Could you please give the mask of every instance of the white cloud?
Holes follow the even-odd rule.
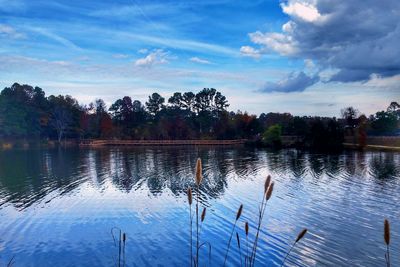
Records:
[[[196,57],[193,57],[189,59],[191,61],[196,63],[205,64],[211,64],[211,62],[207,60]]]
[[[8,25],[2,24],[0,24],[0,36],[4,36],[9,37],[15,39],[21,39],[26,38],[26,35],[17,31],[16,29]]]
[[[309,22],[313,22],[317,20],[321,17],[321,15],[315,6],[310,3],[305,2],[305,1],[292,0],[287,3],[288,4],[282,3],[281,5],[283,12],[290,16],[292,16],[305,21]]]
[[[284,34],[278,33],[263,33],[259,31],[255,31],[257,32],[251,33],[249,34],[250,38],[253,43],[258,44],[264,46],[281,54],[282,55],[291,55],[295,54],[298,50],[296,46],[296,43],[294,42],[292,37]]]
[[[209,43],[195,41],[187,39],[183,39],[169,38],[154,36],[139,34],[128,32],[117,32],[116,34],[126,39],[127,38],[132,40],[144,42],[148,44],[159,45],[164,47],[168,47],[174,49],[179,49],[204,53],[209,52],[217,53],[219,55],[224,54],[222,55],[237,56],[238,52],[234,49],[220,45]],[[112,32],[113,34],[116,32]]]
[[[139,67],[151,67],[155,65],[163,64],[168,63],[167,56],[168,58],[168,53],[164,51],[161,49],[157,49],[147,55],[146,57],[142,58],[139,59],[135,61],[135,65]]]
[[[321,72],[329,70],[332,74],[328,81],[335,82],[364,82],[370,80],[375,75],[382,77],[390,77],[400,74],[400,47],[400,24],[399,20],[400,14],[400,1],[396,0],[373,1],[357,0],[336,1],[328,0],[289,0],[281,4],[282,10],[290,17],[289,21],[282,25],[282,32],[264,32],[256,31],[249,34],[250,40],[260,47],[253,47],[253,49],[263,51],[263,54],[273,51],[281,55],[296,59],[303,59],[312,60],[314,70]],[[311,66],[306,64],[306,69]]]
[[[257,59],[259,59],[261,56],[261,51],[253,48],[254,47],[246,46],[242,46],[240,49],[240,51],[241,55],[251,57]]]

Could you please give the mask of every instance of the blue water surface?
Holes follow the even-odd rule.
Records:
[[[118,266],[118,243],[114,242],[111,229],[118,240],[118,228],[126,233],[125,266],[190,266],[190,237],[189,208],[186,192],[188,186],[194,186],[194,167],[198,157],[202,158],[204,176],[199,195],[201,209],[207,207],[206,219],[201,227],[200,240],[206,244],[200,249],[200,266],[222,266],[228,242],[238,207],[243,204],[243,213],[236,227],[241,243],[241,251],[233,237],[226,266],[240,266],[254,237],[259,205],[262,199],[265,178],[270,173],[275,183],[273,195],[267,206],[261,230],[255,266],[280,266],[283,258],[301,230],[307,227],[308,233],[294,248],[285,266],[385,266],[385,246],[383,238],[383,222],[386,217],[391,221],[391,252],[392,266],[400,266],[400,153],[347,151],[339,154],[325,154],[290,150],[272,151],[242,147],[182,147],[107,148],[89,149],[9,150],[0,152],[0,265],[5,266],[12,258],[15,266]],[[247,220],[251,226],[247,240],[244,231],[244,224]]]

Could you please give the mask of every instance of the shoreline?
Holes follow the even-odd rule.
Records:
[[[233,140],[84,140],[79,143],[79,147],[92,147],[115,146],[174,146],[197,145],[202,145],[200,146],[209,145],[218,145],[216,146],[225,145],[244,145],[247,140],[241,139],[235,139]]]
[[[367,145],[363,148],[356,144],[348,143],[343,143],[343,147],[347,149],[360,150],[366,150],[381,151],[385,151],[400,152],[400,147],[394,146],[373,145]]]
[[[154,146],[229,146],[246,145],[259,147],[258,143],[250,140],[244,139],[218,140],[204,140],[200,139],[190,140],[112,140],[98,139],[96,140],[70,140],[62,141],[60,144],[55,141],[39,142],[20,141],[20,142],[0,142],[0,150],[25,149],[36,148],[73,147],[87,148],[108,147],[126,146],[127,147]],[[357,144],[349,142],[343,142],[343,149],[374,151],[383,151],[400,152],[400,146],[395,146],[375,144],[368,144],[362,148]],[[281,148],[296,148],[296,147],[286,142]],[[296,149],[303,149],[298,147]]]

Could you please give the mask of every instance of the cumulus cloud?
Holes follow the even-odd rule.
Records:
[[[211,64],[211,62],[207,60],[196,57],[193,57],[189,59],[191,61],[196,63],[205,64]]]
[[[0,37],[3,36],[15,39],[21,39],[26,37],[25,34],[19,32],[14,28],[8,25],[2,24],[0,24]]]
[[[151,67],[155,65],[163,64],[168,63],[167,57],[168,59],[168,53],[161,49],[157,49],[150,53],[146,56],[135,61],[135,65],[139,67]]]
[[[389,77],[400,74],[400,17],[400,1],[396,0],[348,0],[344,1],[326,0],[288,0],[281,4],[282,11],[289,16],[290,20],[282,26],[282,32],[264,32],[257,31],[249,34],[250,40],[259,47],[252,49],[266,51],[274,51],[286,57],[311,60],[321,70],[331,69],[336,70],[328,81],[350,82],[361,81],[368,81],[374,75],[381,77]]]
[[[317,75],[313,76],[309,76],[303,72],[296,73],[292,71],[288,76],[281,80],[277,82],[269,82],[265,83],[263,87],[258,91],[267,93],[272,92],[280,92],[284,93],[297,92],[302,92],[308,87],[318,82],[319,78]]]
[[[253,48],[254,47],[246,46],[242,46],[240,49],[240,51],[241,55],[251,57],[257,59],[261,57],[261,51]]]
[[[283,3],[281,5],[283,12],[289,15],[308,22],[313,22],[320,18],[322,16],[321,15],[315,6],[314,7],[311,3],[296,1],[289,1],[287,4]]]

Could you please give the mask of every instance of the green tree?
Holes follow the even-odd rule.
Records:
[[[165,100],[162,96],[157,93],[153,93],[145,104],[148,111],[152,116],[156,116],[164,107],[164,104]]]
[[[180,109],[185,107],[185,103],[184,105],[182,94],[179,92],[175,92],[168,100],[168,102],[172,107]]]
[[[220,112],[225,111],[227,107],[229,107],[228,101],[225,96],[224,96],[219,92],[218,91],[215,95],[214,102],[216,110]]]
[[[282,140],[281,136],[282,130],[281,126],[278,124],[271,126],[264,132],[263,137],[263,141],[267,146],[276,147],[280,147],[282,144]]]
[[[191,92],[185,92],[182,96],[182,102],[183,108],[190,111],[194,111],[195,103],[196,102],[195,98],[195,94]]]
[[[395,113],[393,112],[380,111],[375,114],[375,115],[370,117],[370,122],[371,128],[373,133],[379,135],[384,135],[388,134],[389,135],[393,133],[397,130],[399,129],[399,122]]]
[[[42,131],[42,124],[41,124],[46,107],[46,101],[43,90],[40,88],[27,85],[22,85],[15,83],[10,87],[4,88],[0,95],[0,135],[6,136],[14,138],[22,137],[27,138],[38,137]]]

